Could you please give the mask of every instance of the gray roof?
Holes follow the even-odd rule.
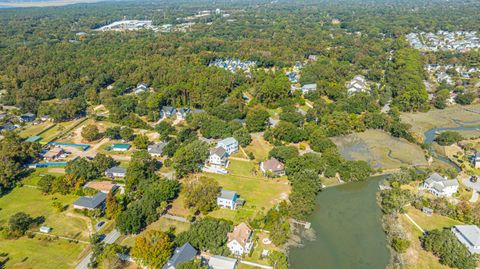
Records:
[[[462,235],[466,240],[468,240],[471,245],[476,246],[480,246],[480,229],[478,226],[474,225],[457,225],[455,226],[454,226]]]
[[[437,173],[434,173],[431,175],[426,179],[426,183],[431,184],[435,182],[440,182],[448,180],[446,179]]]
[[[106,200],[107,194],[106,194],[102,192],[98,192],[95,196],[91,197],[87,196],[83,196],[78,199],[74,202],[74,205],[83,207],[91,209],[97,208],[98,207]]]
[[[153,145],[148,146],[148,151],[149,153],[158,154],[162,154],[164,147],[168,144],[164,142],[160,142]]]
[[[127,168],[119,167],[113,167],[108,169],[104,172],[109,173],[125,173],[127,172]]]
[[[175,113],[176,109],[172,107],[167,106],[163,106],[161,109],[161,111],[165,112],[166,113]]]
[[[315,89],[317,88],[317,84],[306,84],[302,86],[302,89],[307,89],[312,90],[310,89]]]
[[[475,158],[480,158],[480,152],[477,151],[475,154]]]
[[[237,140],[236,139],[232,137],[227,137],[229,138],[226,138],[218,142],[218,145],[228,145],[237,143]]]
[[[190,245],[189,243],[185,243],[183,246],[179,247],[176,248],[173,255],[169,260],[163,267],[163,269],[168,269],[172,267],[174,268],[180,263],[190,261],[194,259],[194,258],[197,254],[197,250]]]
[[[218,146],[220,147],[217,147],[210,151],[210,155],[216,155],[220,157],[221,158],[225,156],[226,155],[226,151],[225,148]]]
[[[233,269],[236,267],[237,261],[238,260],[222,256],[216,255],[210,258],[208,264],[210,268],[215,269]]]
[[[231,200],[235,199],[234,198],[237,194],[237,193],[233,191],[225,190],[222,189],[220,194],[219,198]]]
[[[185,115],[191,112],[190,108],[179,108],[178,111],[179,113]]]

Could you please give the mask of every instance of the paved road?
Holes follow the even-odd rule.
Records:
[[[120,236],[121,235],[119,231],[115,229],[106,235],[106,236],[102,241],[106,244],[111,244],[115,242]],[[77,269],[88,269],[88,265],[90,261],[92,254],[92,252],[91,252],[74,268]]]

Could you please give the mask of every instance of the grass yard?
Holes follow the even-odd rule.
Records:
[[[86,246],[80,243],[71,243],[65,240],[46,240],[44,236],[37,235],[32,239],[25,237],[15,240],[0,240],[0,250],[9,254],[9,260],[6,264],[5,268],[26,269],[61,269],[74,268],[77,262],[77,260],[82,251]]]
[[[49,142],[55,138],[56,137],[62,134],[66,131],[74,126],[84,120],[84,118],[80,118],[72,121],[64,122],[57,124],[52,128],[47,131],[40,136],[44,139],[41,140],[44,142]]]
[[[421,246],[420,237],[421,233],[403,214],[399,216],[399,221],[402,226],[405,230],[409,239],[412,243],[406,253],[402,255],[405,260],[405,268],[410,269],[447,269],[451,267],[445,266],[440,264],[437,257],[436,257],[431,253],[424,250]]]
[[[142,233],[149,230],[157,230],[161,231],[166,232],[173,230],[174,234],[178,235],[180,233],[189,230],[191,224],[187,223],[181,222],[164,218],[160,218],[159,220],[149,225]],[[135,239],[136,235],[128,235],[130,236],[126,236],[122,241],[121,239],[120,245],[125,246],[133,247],[135,243]]]
[[[403,166],[419,165],[427,166],[427,161],[424,152],[419,146],[411,143],[403,139],[394,138],[387,133],[379,130],[368,130],[362,133],[356,133],[344,136],[335,137],[331,140],[338,146],[340,154],[347,159],[352,160],[363,160],[368,162],[373,168],[394,169]]]
[[[252,135],[252,143],[245,148],[244,149],[246,153],[252,152],[255,156],[255,160],[259,162],[266,160],[268,158],[268,154],[269,152],[273,147],[271,144],[264,140],[262,135],[256,134],[257,135]]]
[[[290,191],[290,186],[286,178],[270,179],[264,177],[258,172],[252,175],[252,171],[257,171],[255,164],[243,161],[231,160],[229,168],[229,175],[224,175],[204,173],[205,175],[218,181],[220,185],[225,189],[235,191],[239,194],[241,199],[245,199],[246,203],[243,207],[236,210],[220,209],[210,213],[210,216],[232,220],[237,223],[246,219],[254,215],[259,211],[266,211],[283,199],[287,199]]]
[[[39,133],[52,126],[56,124],[49,122],[44,122],[39,124],[33,125],[29,125],[25,127],[24,128],[24,129],[19,132],[19,135],[23,138],[27,138],[31,136],[36,135]]]
[[[436,214],[433,214],[430,216],[425,215],[425,214],[413,207],[408,207],[407,210],[408,215],[422,228],[427,231],[429,230],[440,229],[448,227],[453,227],[451,226],[462,224],[461,222],[452,219],[447,217]]]
[[[60,173],[60,170],[64,170],[64,168],[36,168],[32,174],[22,180],[23,185],[24,184],[36,186],[38,185],[38,181],[42,178],[43,175],[47,175],[47,174],[55,176],[60,176],[64,174],[65,173]]]
[[[38,189],[27,187],[17,187],[0,199],[0,226],[7,223],[10,216],[18,212],[25,212],[33,217],[37,217],[41,216],[45,217],[45,222],[43,225],[53,228],[51,234],[58,235],[83,240],[88,240],[89,236],[88,223],[87,218],[74,213],[72,209],[67,210],[59,213],[53,205],[53,201],[58,201],[64,205],[69,205],[79,197],[71,195],[64,196],[62,195],[43,195]]]

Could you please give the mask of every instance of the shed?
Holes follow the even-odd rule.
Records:
[[[52,229],[52,228],[45,226],[41,226],[39,229],[40,232],[45,233],[49,233]]]

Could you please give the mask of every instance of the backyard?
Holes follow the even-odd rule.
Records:
[[[35,218],[41,216],[45,217],[45,221],[42,225],[52,228],[51,234],[82,240],[89,240],[89,226],[88,219],[75,213],[70,209],[59,213],[57,208],[53,206],[53,202],[56,201],[63,205],[69,205],[79,197],[71,195],[64,196],[62,195],[43,195],[38,189],[29,187],[17,187],[7,194],[0,198],[0,225],[2,226],[7,223],[10,216],[18,212],[25,212]]]

